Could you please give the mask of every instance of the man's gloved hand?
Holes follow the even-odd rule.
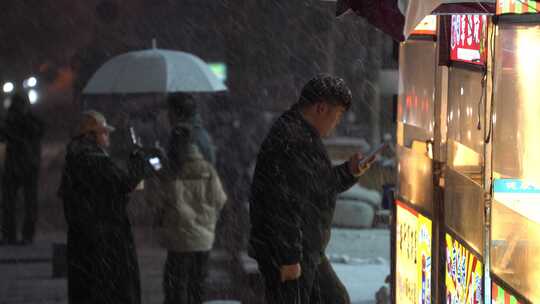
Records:
[[[282,265],[280,268],[280,274],[281,282],[291,281],[300,278],[302,272],[301,267],[299,263],[291,265]]]
[[[146,155],[144,149],[141,147],[136,147],[130,154],[127,164],[129,173],[138,179],[144,179],[147,175],[148,165],[146,159]]]

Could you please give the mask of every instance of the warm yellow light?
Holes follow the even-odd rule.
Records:
[[[451,146],[453,150],[453,166],[456,167],[480,166],[481,161],[481,157],[477,152],[470,148],[464,145],[454,141],[452,141]]]
[[[414,34],[434,34],[436,33],[437,25],[437,16],[435,15],[428,15],[417,25],[413,33]]]

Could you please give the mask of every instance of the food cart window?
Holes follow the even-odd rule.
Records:
[[[522,24],[504,24],[499,26],[496,37],[495,62],[494,104],[493,123],[494,127],[493,142],[494,196],[492,215],[491,259],[493,273],[499,277],[514,289],[534,303],[540,302],[540,291],[537,287],[540,279],[540,198],[540,142],[537,137],[540,126],[540,106],[538,88],[540,81],[540,25]]]
[[[446,174],[445,188],[445,225],[458,236],[466,242],[466,244],[479,253],[483,253],[483,229],[484,219],[483,198],[484,200],[483,189],[478,184],[459,172],[450,168]]]
[[[398,120],[398,147],[397,151],[399,160],[398,171],[398,191],[401,198],[428,213],[432,213],[433,199],[432,201],[433,188],[432,163],[427,143],[433,139],[435,82],[436,70],[436,42],[431,38],[427,39],[411,39],[401,44],[400,49]],[[418,67],[422,67],[421,72]]]
[[[464,68],[457,68],[451,67],[449,75],[449,93],[447,119],[448,125],[448,164],[455,169],[469,176],[480,183],[481,167],[483,163],[484,135],[484,126],[483,111],[484,107],[483,80],[484,76],[482,71],[476,71]]]
[[[401,44],[400,53],[398,119],[398,123],[413,127],[419,129],[416,136],[409,133],[412,139],[421,140],[429,140],[433,138],[434,118],[434,108],[436,60],[436,45],[434,41],[430,40],[409,40]],[[422,72],[419,72],[419,67],[421,67]]]

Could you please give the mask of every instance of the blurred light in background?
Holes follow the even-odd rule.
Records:
[[[4,82],[3,88],[3,92],[6,93],[10,93],[14,90],[14,86],[12,82],[6,82],[5,84]]]
[[[39,97],[37,92],[35,90],[31,89],[28,93],[28,97],[31,104],[33,104],[37,103]]]
[[[32,88],[36,86],[37,84],[37,78],[32,76],[24,81],[23,86],[28,88]]]

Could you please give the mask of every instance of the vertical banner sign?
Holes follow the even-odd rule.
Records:
[[[487,27],[488,21],[486,15],[452,15],[451,24],[450,59],[454,61],[459,61],[479,65],[485,65],[487,60]]]
[[[506,14],[519,14],[534,13],[538,13],[540,9],[540,2],[537,2],[537,0],[497,0],[497,4],[496,13],[497,15]]]
[[[431,253],[432,231],[432,224],[431,220],[419,213],[402,202],[397,201],[396,260],[396,303],[419,304],[431,304]]]
[[[446,236],[446,274],[445,278],[446,294],[446,303],[451,304],[479,304],[483,303],[483,266],[481,261],[464,246],[447,233]]]
[[[523,302],[521,302],[513,295],[509,293],[504,289],[494,282],[492,282],[492,290],[491,294],[492,298],[492,304],[523,304]]]

